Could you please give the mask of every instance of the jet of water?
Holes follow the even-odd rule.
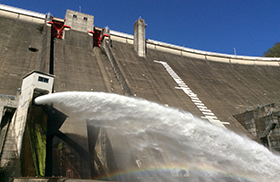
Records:
[[[216,127],[207,122],[200,119],[187,112],[177,109],[168,107],[142,99],[123,96],[115,94],[96,92],[64,92],[41,96],[35,99],[35,104],[43,104],[52,103],[59,108],[70,117],[75,117],[81,120],[91,120],[96,125],[116,131],[120,131],[119,134],[125,136],[130,148],[125,150],[130,150],[136,153],[139,158],[136,162],[139,168],[143,168],[144,159],[138,156],[147,150],[149,154],[156,152],[160,153],[161,159],[157,159],[151,157],[158,168],[164,168],[167,164],[170,166],[184,166],[177,175],[184,175],[188,172],[193,171],[191,175],[198,176],[201,181],[220,181],[222,175],[224,181],[228,180],[227,176],[231,179],[227,181],[251,182],[256,181],[265,181],[276,182],[280,181],[280,157],[271,153],[269,150],[248,138],[240,136],[228,130]],[[152,181],[172,181],[173,178],[167,179],[157,178]],[[212,178],[200,178],[211,174]]]

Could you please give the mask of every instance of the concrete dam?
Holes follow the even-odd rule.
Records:
[[[145,38],[145,20],[139,18],[132,26],[134,31],[133,35],[111,30],[107,27],[101,28],[94,25],[94,16],[70,10],[66,11],[65,19],[0,4],[0,148],[0,178],[4,181],[77,181],[81,180],[126,181],[223,181],[232,182],[279,181],[280,177],[279,169],[280,133],[279,126],[280,58],[253,57],[222,54],[191,49]]]

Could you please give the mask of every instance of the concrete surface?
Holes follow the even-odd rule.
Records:
[[[139,57],[145,57],[146,55],[146,44],[145,29],[146,27],[145,20],[139,18],[134,24],[133,29],[134,27],[134,48],[137,53]]]
[[[126,36],[112,31],[112,42],[105,38],[103,47],[93,47],[93,38],[86,31],[73,28],[64,32],[64,39],[54,39],[53,49],[53,70],[55,77],[54,92],[71,91],[82,91],[109,92],[138,97],[189,112],[198,117],[215,116],[218,124],[239,134],[254,138],[233,116],[246,111],[246,109],[272,103],[279,100],[280,86],[279,60],[271,58],[271,60],[256,58],[243,57],[233,58],[227,55],[211,54],[184,49],[148,40],[145,49],[145,56],[141,56],[135,49],[132,40],[133,36]],[[22,77],[33,70],[49,73],[51,41],[50,27],[39,21],[19,19],[15,16],[0,16],[0,94],[14,95],[21,86]],[[77,177],[90,177],[90,171],[88,161],[81,160],[78,153],[66,143],[56,138],[53,147],[57,160],[57,167],[60,171],[59,175],[66,176],[71,172],[70,177],[74,172]],[[125,167],[122,158],[129,156],[135,165],[138,153],[134,151],[130,151],[129,139],[124,139],[119,136],[115,136],[108,128],[105,132],[108,140],[108,153],[115,161],[120,169]],[[87,153],[91,147],[88,141],[87,125],[86,121],[78,123],[72,118],[68,118],[59,130],[81,146]],[[165,157],[152,148],[138,155],[143,156],[145,152],[153,154],[146,160],[161,161]],[[183,90],[183,86],[191,91],[192,96]],[[122,154],[121,147],[127,148],[126,152]],[[147,135],[157,141],[157,136]],[[123,145],[123,139],[129,142]],[[15,130],[12,126],[9,130]],[[107,157],[103,160],[108,162]],[[10,147],[14,149],[15,145]],[[203,103],[203,105],[196,104]]]
[[[112,46],[112,50],[113,54],[133,94],[138,97],[157,102],[188,111],[196,116],[201,117],[202,113],[182,90],[174,88],[178,86],[171,76],[162,65],[154,62],[154,60],[166,62],[174,71],[209,109],[217,116],[219,120],[231,123],[224,126],[238,133],[247,133],[241,125],[234,119],[233,114],[244,112],[248,108],[271,103],[279,99],[280,84],[278,78],[280,75],[279,67],[233,64],[197,59],[172,54],[155,50],[147,49],[147,55],[146,59],[138,57],[134,51],[132,45],[113,41]]]
[[[10,128],[10,124],[13,116],[10,115],[14,113],[14,112],[17,107],[18,103],[18,99],[15,97],[17,96],[0,95],[0,130],[0,160],[1,160],[0,164],[1,168],[5,163],[6,165],[7,161],[12,154],[13,153],[16,151],[16,146],[14,140],[14,138],[7,134]],[[3,149],[4,149],[4,144],[7,146],[9,146],[9,152],[5,153]]]
[[[0,78],[1,82],[0,87],[0,93],[7,95],[16,95],[17,89],[21,87],[21,82],[23,77],[28,73],[33,70],[44,71],[45,73],[48,69],[48,67],[45,63],[45,60],[48,60],[49,53],[49,45],[50,35],[48,31],[49,27],[46,26],[42,23],[35,23],[27,21],[22,21],[17,19],[13,19],[0,16],[0,55],[1,59],[0,68]],[[29,48],[35,48],[39,51],[35,52],[30,51]]]

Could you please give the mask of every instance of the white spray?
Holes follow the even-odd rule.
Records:
[[[158,140],[158,144],[153,140],[141,140],[141,143],[137,142],[133,147],[142,150],[149,145],[161,151],[162,155],[168,158],[169,162],[184,164],[194,168],[197,163],[204,166],[210,166],[216,170],[232,176],[236,176],[235,180],[240,181],[244,181],[239,176],[246,176],[246,181],[265,181],[276,182],[280,181],[280,157],[273,154],[263,146],[245,137],[242,137],[230,131],[219,128],[195,117],[189,113],[172,108],[167,107],[141,99],[131,98],[114,94],[91,92],[65,92],[63,93],[58,93],[42,96],[35,99],[35,104],[42,104],[53,103],[61,108],[67,115],[79,118],[82,120],[107,121],[102,127],[122,128],[122,135],[129,136],[126,138],[138,138],[134,136],[145,136],[145,133],[151,133],[158,138],[168,138],[170,142],[166,143],[166,140]],[[201,153],[203,155],[202,159],[198,157]]]

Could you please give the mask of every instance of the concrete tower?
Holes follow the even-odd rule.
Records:
[[[70,26],[72,30],[80,31],[81,32],[93,31],[94,17],[94,16],[86,14],[83,13],[70,10],[67,10],[65,17],[66,21],[65,24]]]
[[[15,120],[14,125],[14,133],[15,137],[17,140],[17,146],[18,154],[20,155],[21,150],[22,146],[23,135],[25,128],[25,127],[27,120],[29,109],[35,94],[38,95],[42,95],[53,92],[52,91],[54,82],[54,77],[55,76],[36,71],[33,71],[27,75],[23,78],[20,97],[19,96],[18,108],[17,108]]]
[[[145,57],[146,55],[146,48],[145,33],[145,29],[146,25],[145,24],[145,20],[139,18],[135,23],[134,26],[134,48],[137,53],[139,57]]]

